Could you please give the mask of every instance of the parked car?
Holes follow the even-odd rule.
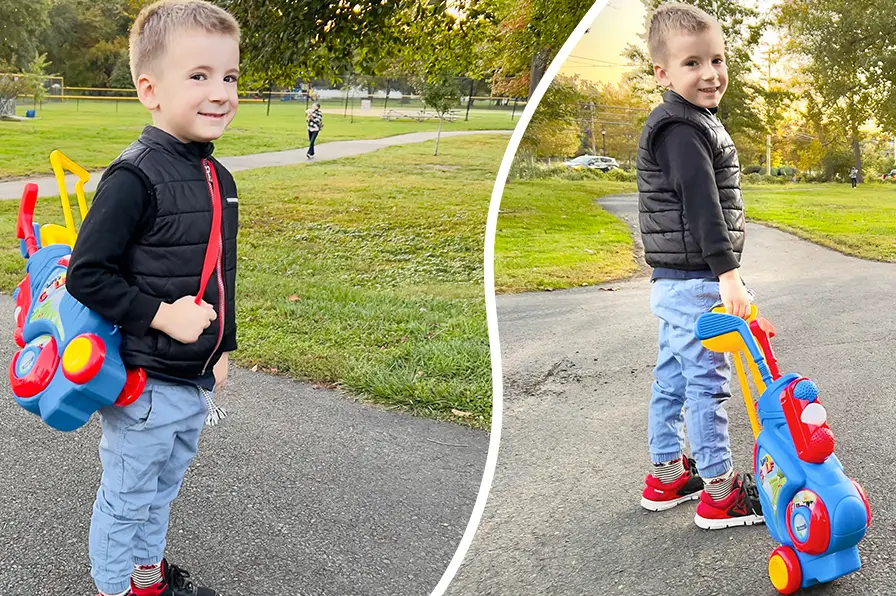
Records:
[[[888,173],[883,174],[882,178],[883,180],[892,179],[896,179],[896,169],[893,169]]]
[[[563,162],[563,165],[570,169],[580,169],[584,168],[597,169],[603,172],[609,171],[613,169],[619,169],[620,167],[618,163],[614,158],[603,156],[583,155]]]

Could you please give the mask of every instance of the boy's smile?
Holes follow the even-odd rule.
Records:
[[[724,57],[724,43],[721,32],[716,26],[703,32],[691,35],[675,35],[668,38],[665,65],[655,64],[654,71],[658,81],[664,86],[675,91],[685,99],[696,106],[707,108],[717,108],[727,88],[728,80],[727,67]]]
[[[148,81],[146,106],[153,111],[153,124],[184,142],[210,142],[220,137],[235,115],[238,107],[237,84],[239,73],[239,43],[234,37],[194,29],[176,35],[170,40],[166,51],[151,74],[143,75]]]

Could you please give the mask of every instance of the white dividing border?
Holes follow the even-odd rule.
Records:
[[[503,405],[503,384],[494,285],[494,244],[497,220],[500,204],[508,174],[522,138],[534,112],[546,91],[571,52],[608,2],[608,0],[597,0],[588,11],[557,54],[537,86],[523,111],[512,135],[501,164],[491,198],[487,221],[484,257],[484,280],[493,382],[493,410],[490,443],[483,478],[472,514],[458,548],[441,579],[430,596],[442,596],[457,572],[471,544],[483,514],[495,472],[500,441]]]

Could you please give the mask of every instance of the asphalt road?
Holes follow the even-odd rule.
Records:
[[[369,407],[335,392],[265,374],[233,369],[230,384],[216,400],[229,414],[220,425],[204,430],[198,455],[173,506],[167,556],[225,596],[388,595],[422,596],[432,591],[453,556],[471,514],[482,475],[488,447],[488,433]],[[96,594],[89,574],[88,537],[90,513],[100,475],[98,452],[99,425],[96,419],[74,433],[56,432],[16,405],[6,382],[0,392],[0,594],[7,596]],[[7,363],[13,354],[13,306],[9,296],[0,298],[0,360]]]
[[[605,595],[748,596],[776,594],[767,576],[767,558],[775,545],[764,526],[707,532],[693,525],[694,504],[684,505],[667,512],[649,513],[638,506],[649,461],[646,442],[646,415],[656,351],[657,323],[649,311],[649,281],[641,277],[605,286],[499,297],[497,304],[505,387],[502,438],[495,478],[481,525],[448,595]],[[805,593],[815,595],[896,594],[894,561],[896,504],[887,497],[893,489],[891,457],[896,449],[896,411],[893,400],[896,315],[892,291],[896,285],[896,265],[863,261],[822,248],[775,230],[749,223],[742,274],[756,293],[760,312],[776,325],[779,336],[772,342],[783,372],[798,372],[816,380],[838,443],[837,452],[849,475],[860,481],[870,496],[874,521],[860,548],[863,570]],[[750,468],[752,439],[743,401],[736,391],[728,406],[735,463],[742,470]],[[636,197],[612,197],[601,204],[633,224],[636,219]]]

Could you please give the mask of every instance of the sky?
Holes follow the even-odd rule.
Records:
[[[594,21],[589,30],[575,47],[567,60],[558,72],[562,75],[578,75],[582,78],[598,82],[617,83],[629,68],[621,55],[628,43],[646,47],[640,36],[644,31],[646,11],[644,6],[640,0],[610,0]],[[773,0],[744,0],[748,4],[765,11],[773,4]]]

